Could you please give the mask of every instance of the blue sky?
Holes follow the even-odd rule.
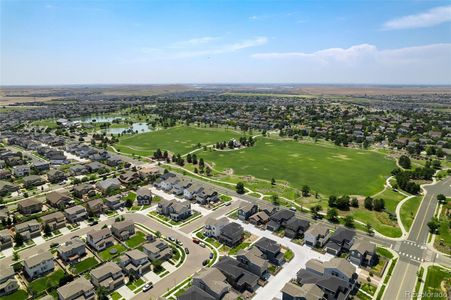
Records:
[[[235,83],[244,82],[267,83],[359,83],[382,84],[451,84],[451,1],[336,1],[90,1],[24,1],[0,0],[1,16],[0,39],[0,84],[85,84],[108,83]]]

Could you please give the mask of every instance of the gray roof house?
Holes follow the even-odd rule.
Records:
[[[326,251],[331,254],[338,256],[341,252],[346,251],[347,253],[351,247],[354,241],[355,235],[355,231],[343,227],[339,227],[333,234],[330,238],[325,247]]]
[[[119,189],[121,186],[121,185],[120,181],[116,178],[108,178],[108,179],[101,181],[97,182],[96,184],[96,188],[101,192],[105,194],[113,190]]]
[[[293,211],[285,209],[281,209],[274,213],[270,216],[270,220],[267,225],[267,229],[272,230],[270,231],[275,231],[279,230],[280,227],[284,227],[287,224],[288,220],[292,218],[295,214]]]
[[[35,198],[28,198],[30,199],[23,200],[19,202],[17,207],[20,213],[25,214],[30,214],[37,213],[42,211],[42,206],[43,206],[42,202],[38,200]]]
[[[97,230],[93,229],[93,230],[87,233],[87,241],[88,245],[89,245],[97,251],[101,251],[113,245],[114,243],[114,237],[113,237],[110,229],[108,228],[102,228],[104,229]]]
[[[26,240],[32,239],[32,238],[40,236],[41,232],[41,225],[34,219],[31,220],[23,223],[22,223],[15,225],[15,232],[21,234],[25,241]]]
[[[82,256],[86,255],[86,246],[84,242],[79,238],[78,237],[74,237],[63,244],[61,244],[57,247],[57,251],[58,255],[64,262],[71,263],[75,263],[79,261]]]
[[[148,188],[140,187],[136,192],[136,200],[139,206],[140,205],[149,205],[151,204],[152,196],[151,190]]]
[[[3,296],[8,295],[12,293],[18,289],[19,287],[18,283],[15,277],[15,273],[12,267],[13,266],[3,264],[1,265],[0,266],[0,297]]]
[[[285,229],[285,236],[293,239],[304,236],[304,232],[309,228],[310,224],[308,221],[294,217],[293,217],[286,222]]]
[[[191,216],[191,205],[189,201],[178,201],[174,199],[175,200],[162,200],[162,201],[158,203],[157,210],[158,213],[167,216],[171,218],[172,220],[177,221],[183,220]]]
[[[135,235],[135,226],[133,221],[129,220],[126,220],[122,221],[116,222],[112,224],[111,229],[113,235],[120,240],[124,241],[129,239],[134,233]]]
[[[135,276],[140,276],[150,271],[151,265],[147,255],[139,250],[138,249],[134,249],[126,252],[119,257],[118,265],[122,268],[123,272],[128,275],[132,274]]]
[[[282,252],[281,254],[281,245],[275,241],[264,237],[260,239],[253,245],[256,247],[261,251],[266,259],[273,264],[278,265],[282,265],[284,262],[284,256]]]
[[[24,271],[28,278],[35,278],[40,277],[49,272],[54,270],[54,262],[52,253],[49,251],[46,252],[38,253],[24,260]]]
[[[76,279],[57,289],[58,297],[59,300],[94,300],[96,297],[95,289],[92,283],[83,277],[80,277]]]
[[[214,268],[202,268],[198,273],[194,275],[192,281],[192,285],[202,290],[215,299],[221,299],[231,290],[231,286],[227,282],[226,277],[218,269]]]
[[[91,277],[91,281],[95,287],[102,287],[106,288],[109,292],[113,291],[118,288],[124,284],[124,276],[120,267],[116,263],[108,262],[96,268],[90,272]]]
[[[258,207],[256,204],[245,202],[241,202],[238,211],[238,218],[241,220],[248,220],[248,218],[258,212]]]
[[[239,224],[234,222],[230,222],[232,223],[227,224],[220,229],[220,234],[218,237],[219,242],[220,242],[232,248],[236,246],[242,241],[243,237],[244,231],[243,227]]]
[[[304,234],[304,238],[305,244],[314,247],[323,247],[326,242],[328,241],[329,237],[330,231],[327,227],[322,225],[318,223],[314,223]]]
[[[252,293],[257,289],[258,285],[259,276],[252,273],[241,267],[239,262],[228,256],[225,256],[220,258],[220,259],[213,267],[219,270],[223,273],[226,278],[228,283],[236,290],[240,292],[248,291]]]
[[[305,284],[302,286],[289,282],[285,284],[282,290],[282,300],[320,300],[324,299],[324,293],[317,285],[313,284]]]
[[[49,192],[51,193],[46,194],[46,200],[49,205],[56,208],[63,208],[67,206],[68,204],[72,199],[68,194],[56,191]]]
[[[257,275],[261,278],[265,279],[269,277],[268,268],[268,261],[262,257],[265,255],[256,247],[252,247],[247,250],[240,250],[237,255],[237,261],[240,262],[241,266],[253,274]]]
[[[0,231],[0,250],[5,250],[3,249],[11,248],[13,245],[12,237],[11,236],[8,229],[5,229]]]
[[[151,261],[157,260],[164,261],[169,259],[172,255],[172,248],[168,246],[166,242],[159,238],[156,238],[151,240],[143,245],[143,251],[148,257]]]
[[[82,221],[88,218],[86,208],[80,205],[75,205],[77,206],[70,207],[66,209],[65,209],[64,213],[69,222],[73,223]]]
[[[353,263],[364,266],[373,266],[376,261],[376,248],[375,244],[373,244],[366,240],[358,239],[353,244],[350,249],[349,260]]]
[[[66,221],[65,217],[63,213],[59,211],[40,217],[43,224],[43,227],[47,225],[51,228],[52,231],[55,230],[65,227],[66,223]]]

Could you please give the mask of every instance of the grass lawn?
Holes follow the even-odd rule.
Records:
[[[446,214],[447,210],[451,210],[451,205],[450,201],[447,205],[442,207],[442,210],[439,218],[440,222],[439,234],[435,237],[434,247],[438,250],[442,252],[447,254],[451,253],[451,231],[449,225],[449,220]]]
[[[364,291],[371,295],[374,295],[375,291],[376,291],[377,287],[369,283],[363,283],[361,287],[360,288]]]
[[[136,289],[142,285],[144,284],[144,280],[142,278],[138,278],[138,279],[132,282],[127,283],[127,287],[131,289],[132,291]]]
[[[49,288],[58,286],[59,282],[60,279],[64,277],[65,272],[64,271],[60,269],[44,277],[39,278],[33,281],[29,284],[29,288],[37,295],[38,295],[43,292],[47,289]]]
[[[425,295],[429,295],[422,298],[429,299],[442,299],[447,300],[446,292],[441,289],[441,282],[445,280],[445,287],[449,288],[451,284],[451,272],[448,271],[440,267],[436,266],[431,266],[433,267],[429,267],[427,272],[424,289]]]
[[[393,254],[388,250],[384,248],[380,247],[377,247],[376,252],[378,255],[383,256],[389,259],[392,259],[393,258]]]
[[[395,162],[374,151],[358,150],[326,144],[305,143],[267,138],[257,138],[256,146],[240,150],[224,152],[216,151],[199,151],[197,156],[214,165],[215,169],[222,171],[231,167],[236,175],[249,175],[270,181],[272,177],[279,181],[287,181],[290,185],[299,189],[304,185],[308,185],[314,190],[328,195],[332,194],[371,195],[376,193],[382,189],[386,177],[395,166]]]
[[[74,265],[74,272],[77,274],[82,273],[93,268],[99,264],[95,257],[89,257],[79,262]]]
[[[140,231],[136,231],[136,233],[130,238],[126,241],[125,242],[126,245],[131,248],[135,248],[143,243],[146,239],[146,237],[144,233]]]
[[[100,252],[99,255],[102,259],[103,261],[107,261],[112,259],[113,257],[117,256],[122,253],[126,251],[126,248],[121,244],[116,244]],[[115,249],[117,250],[116,253],[112,254],[109,252],[111,249]]]
[[[119,143],[115,144],[114,147],[122,152],[146,156],[151,156],[158,147],[163,151],[168,150],[174,153],[185,154],[196,148],[198,143],[204,145],[208,145],[233,138],[238,138],[243,135],[231,129],[203,128],[183,126],[173,127],[173,128],[121,137]]]
[[[405,198],[405,196],[399,193],[392,190],[393,189],[388,188],[383,192],[382,193],[375,196],[375,198],[380,199],[384,199],[385,204],[385,208],[389,211],[394,213],[396,211],[396,207],[399,202],[403,199]]]
[[[352,214],[355,219],[367,223],[371,224],[374,229],[384,235],[390,237],[400,237],[402,234],[401,229],[397,226],[397,222],[390,219],[387,213],[383,212],[370,211],[362,207],[356,210],[352,210]]]
[[[289,249],[286,249],[285,254],[284,252],[284,257],[285,261],[289,262],[290,261],[293,259],[294,255],[293,251]]]
[[[26,291],[22,290],[18,290],[13,293],[5,296],[0,297],[0,300],[24,300],[28,298],[28,295]]]
[[[187,223],[194,219],[199,217],[201,215],[200,212],[192,210],[192,215],[187,218],[183,220],[177,221],[175,221],[166,216],[162,215],[155,211],[151,211],[148,215],[153,218],[154,218],[163,222],[165,222],[171,225],[179,225]]]
[[[118,300],[122,298],[121,294],[119,292],[115,291],[110,294],[110,295],[113,300]]]
[[[242,243],[233,248],[230,249],[228,253],[230,255],[235,255],[241,250],[247,249],[249,247],[250,243],[246,242],[242,242]]]
[[[401,220],[407,232],[408,231],[409,231],[414,219],[419,206],[421,204],[422,196],[417,196],[408,200],[401,206],[400,213]]]

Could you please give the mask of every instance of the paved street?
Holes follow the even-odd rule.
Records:
[[[451,176],[446,179],[434,185],[425,186],[426,194],[420,206],[408,236],[407,240],[397,244],[394,249],[400,256],[399,260],[394,269],[392,277],[388,285],[383,300],[400,299],[410,299],[415,287],[417,279],[417,272],[419,268],[420,262],[428,260],[435,261],[436,254],[426,248],[427,239],[429,231],[427,224],[434,214],[437,204],[436,196],[441,193],[451,197]]]

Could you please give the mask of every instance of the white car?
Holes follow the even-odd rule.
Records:
[[[153,288],[153,284],[154,283],[151,282],[147,283],[145,286],[144,284],[143,291],[143,292],[147,292],[149,290]]]

